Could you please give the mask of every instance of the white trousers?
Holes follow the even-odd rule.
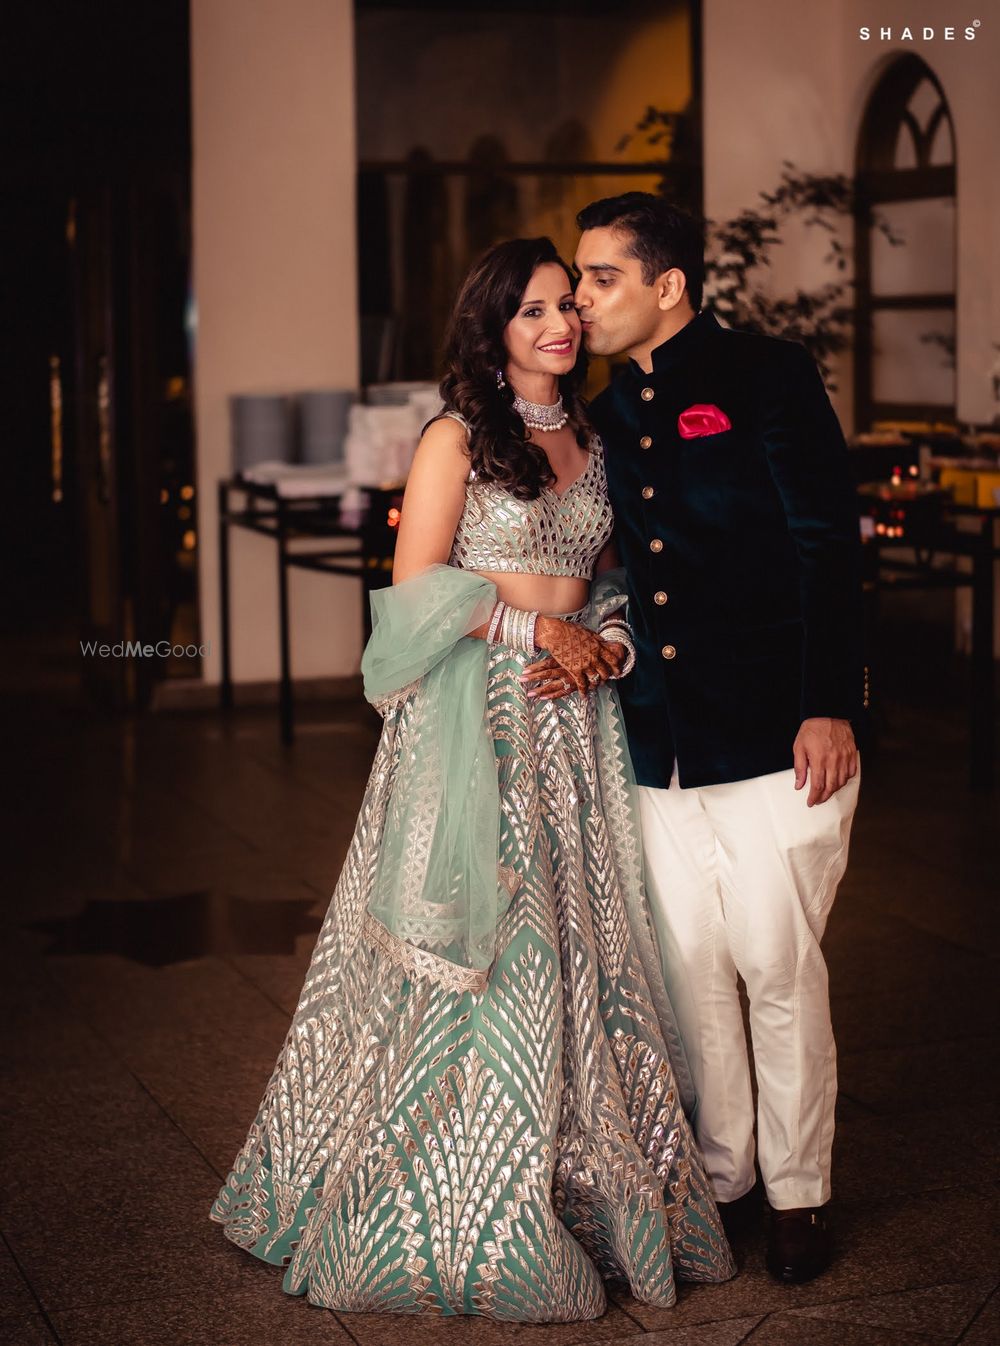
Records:
[[[681,790],[675,775],[670,789],[639,787],[647,891],[675,1012],[689,1055],[699,1101],[695,1127],[718,1201],[731,1201],[748,1192],[754,1182],[754,1118],[747,1044],[737,985],[737,972],[746,985],[758,1092],[757,1153],[768,1199],[774,1209],[819,1206],[829,1200],[836,1083],[836,1053],[829,1010],[828,975],[819,944],[847,860],[850,830],[859,790],[860,772],[827,802],[807,808],[808,785],[796,792],[792,769],[738,782]]]

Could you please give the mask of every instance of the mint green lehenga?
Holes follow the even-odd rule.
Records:
[[[475,569],[589,574],[610,530],[599,441],[578,489],[519,502],[496,486],[471,480],[451,562],[374,596],[375,628],[363,662],[367,695],[383,714],[383,729],[349,852],[319,935],[299,1002],[255,1121],[210,1214],[235,1244],[284,1269],[283,1289],[338,1311],[475,1314],[520,1321],[586,1320],[604,1312],[604,1279],[625,1281],[637,1299],[663,1307],[676,1301],[676,1279],[722,1281],[735,1270],[687,1117],[694,1100],[646,910],[627,747],[613,687],[551,701],[529,701],[518,679],[529,656],[464,636],[488,616],[497,591]],[[590,607],[569,617],[592,625],[625,600],[615,575],[594,582]]]

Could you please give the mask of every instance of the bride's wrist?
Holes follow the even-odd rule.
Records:
[[[535,629],[540,616],[537,611],[512,607],[502,600],[497,600],[487,625],[481,628],[488,644],[493,645],[498,644],[505,645],[532,655],[537,652],[539,639]]]
[[[550,616],[538,615],[535,624],[535,631],[536,645],[541,649],[547,649],[549,645],[549,640],[557,634],[559,628],[562,624],[559,619]]]

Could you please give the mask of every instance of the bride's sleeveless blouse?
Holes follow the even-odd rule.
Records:
[[[520,500],[493,482],[478,482],[472,472],[466,486],[466,502],[456,530],[449,564],[466,569],[492,573],[528,573],[591,579],[596,561],[612,535],[613,524],[600,441],[594,438],[586,468],[560,494],[546,486],[535,500]]]
[[[676,1280],[721,1281],[735,1269],[682,1104],[689,1085],[645,910],[637,823],[627,779],[627,749],[613,689],[551,701],[529,700],[518,678],[530,657],[499,644],[489,649],[486,703],[500,788],[500,871],[513,895],[498,925],[495,962],[482,974],[453,965],[393,936],[367,909],[393,794],[428,789],[434,764],[420,758],[421,696],[419,683],[382,706],[384,726],[349,852],[322,927],[293,1020],[249,1135],[209,1213],[235,1244],[284,1269],[283,1289],[338,1311],[475,1314],[520,1321],[586,1320],[604,1312],[604,1279],[624,1281],[638,1300],[663,1307],[676,1301]],[[494,485],[470,480],[450,564],[464,569],[590,576],[612,529],[599,440],[586,469],[565,491],[521,502]]]

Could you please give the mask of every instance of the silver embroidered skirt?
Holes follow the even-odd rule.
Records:
[[[295,1014],[249,1135],[209,1213],[235,1244],[284,1269],[283,1289],[338,1311],[477,1314],[518,1322],[593,1319],[605,1310],[604,1279],[624,1281],[638,1300],[663,1307],[676,1301],[676,1280],[722,1281],[735,1267],[679,1095],[664,992],[643,920],[637,829],[623,775],[624,740],[613,691],[599,692],[621,746],[616,754],[596,730],[596,696],[530,701],[518,680],[527,658],[500,645],[491,650],[487,704],[501,788],[501,871],[514,875],[514,896],[498,927],[496,962],[475,984],[451,977],[373,920],[367,907],[387,807],[420,715],[419,686],[388,711],[349,853],[319,936]]]

